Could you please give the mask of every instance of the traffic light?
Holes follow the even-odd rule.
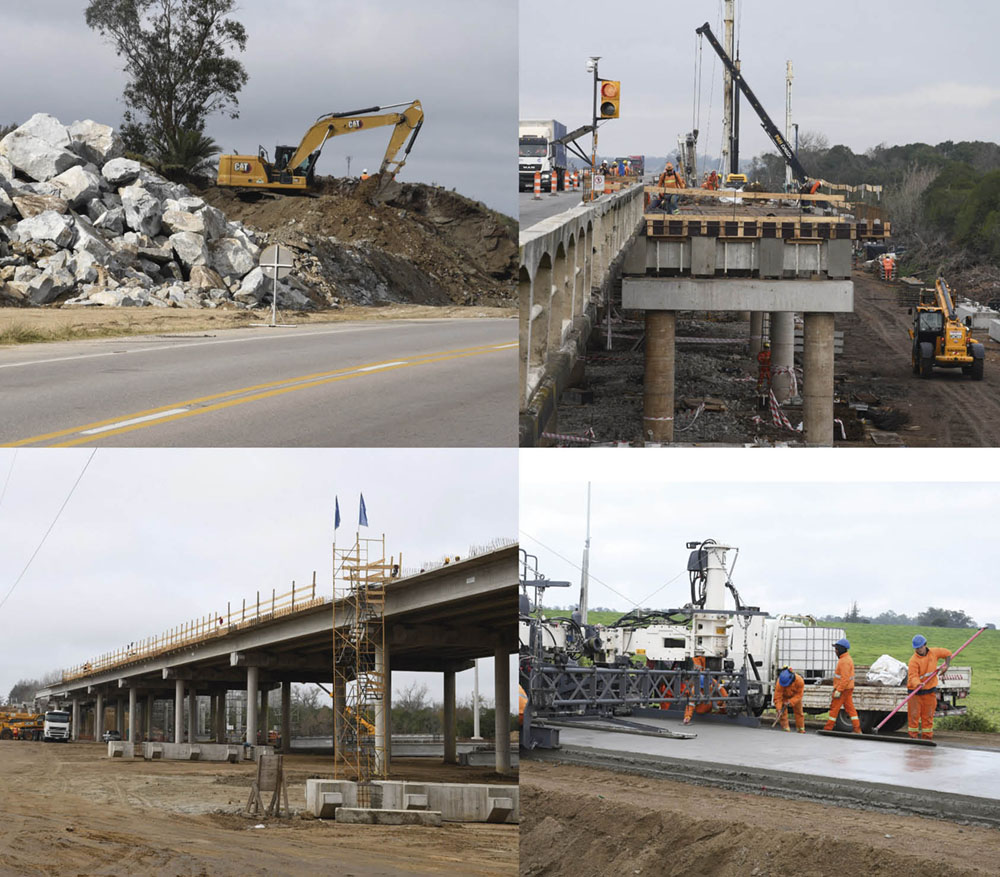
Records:
[[[619,118],[620,89],[620,81],[606,80],[601,80],[600,93],[599,118],[604,119]]]

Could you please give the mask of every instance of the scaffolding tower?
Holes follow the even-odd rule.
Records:
[[[384,614],[386,585],[399,567],[385,557],[384,535],[379,539],[357,537],[353,545],[346,549],[333,548],[334,572],[333,633],[333,700],[335,747],[334,778],[354,779],[358,784],[358,807],[378,806],[378,801],[373,801],[373,781],[387,777],[388,764],[386,667]]]

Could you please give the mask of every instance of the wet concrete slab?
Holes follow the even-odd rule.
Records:
[[[802,735],[765,727],[753,728],[706,722],[685,727],[675,720],[643,717],[641,721],[654,727],[697,732],[695,739],[675,739],[561,726],[559,751],[533,751],[532,758],[580,763],[654,776],[848,805],[938,816],[1000,826],[1000,752],[938,745],[932,748],[866,740],[825,737],[810,731]]]

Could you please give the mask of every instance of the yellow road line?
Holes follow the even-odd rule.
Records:
[[[353,378],[381,374],[398,369],[429,364],[497,352],[511,346],[487,345],[418,355],[404,360],[396,359],[350,367],[280,380],[213,394],[70,428],[22,439],[1,445],[0,447],[15,447],[36,444],[70,436],[75,437],[49,446],[55,447],[71,447],[120,434],[159,425],[199,414],[220,410],[249,402],[258,401],[303,389],[316,387]]]

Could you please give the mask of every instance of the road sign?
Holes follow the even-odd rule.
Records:
[[[260,256],[259,263],[265,276],[271,279],[282,279],[289,274],[294,266],[291,251],[279,244],[275,244],[266,248]]]
[[[603,194],[605,183],[605,176],[602,174],[594,174],[593,179],[592,190],[596,193]]]

